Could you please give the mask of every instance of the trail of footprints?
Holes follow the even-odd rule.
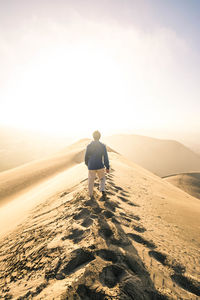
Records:
[[[83,229],[73,228],[65,235],[61,237],[61,241],[70,240],[75,244],[79,243],[89,235],[90,228],[96,221],[98,225],[98,233],[104,240],[108,246],[114,247],[115,250],[101,249],[96,249],[96,245],[91,245],[87,248],[81,247],[71,252],[70,256],[66,256],[63,248],[57,247],[48,249],[44,239],[52,234],[52,239],[59,233],[47,229],[45,232],[41,227],[24,232],[19,239],[23,239],[23,242],[18,245],[8,244],[7,247],[11,253],[10,257],[6,259],[6,268],[3,278],[0,273],[0,279],[4,279],[3,291],[5,294],[5,299],[13,299],[5,280],[16,281],[24,277],[31,271],[44,273],[44,281],[37,287],[35,291],[29,291],[23,296],[18,298],[18,300],[26,299],[30,296],[36,296],[47,286],[50,279],[62,280],[68,276],[89,263],[98,257],[113,264],[105,265],[99,275],[99,279],[103,286],[113,288],[127,276],[127,269],[134,274],[141,276],[148,275],[144,265],[135,258],[126,252],[126,246],[131,246],[133,241],[141,244],[149,249],[149,256],[160,262],[164,266],[170,268],[173,272],[171,279],[182,288],[200,297],[200,283],[184,276],[185,268],[177,263],[165,254],[155,250],[157,246],[152,242],[139,235],[147,230],[137,222],[141,221],[139,217],[131,212],[126,214],[120,211],[120,206],[121,202],[128,204],[130,207],[139,206],[128,199],[129,193],[113,183],[112,179],[113,175],[109,173],[107,182],[109,186],[108,196],[106,200],[100,199],[101,207],[95,199],[86,200],[80,195],[75,201],[81,200],[81,206],[74,213],[72,217],[75,220],[81,225]],[[79,284],[75,292],[83,299],[104,299],[105,295],[103,291],[99,291],[93,290],[83,284]],[[135,289],[131,284],[122,291],[128,297],[137,297],[137,295],[131,295]],[[131,232],[126,235],[121,226],[122,225],[133,228],[137,234]],[[167,297],[158,293],[153,295],[151,299],[167,299]],[[53,225],[58,223],[58,221],[63,221],[63,216],[54,218]],[[35,252],[32,246],[37,241],[39,246]],[[115,195],[120,201],[114,201],[109,198]],[[125,250],[125,254],[120,251],[120,247]],[[0,257],[3,255],[0,248]],[[19,258],[15,257],[18,252]],[[45,257],[46,261],[41,260]],[[62,231],[62,225],[61,227],[60,234]]]
[[[169,268],[174,272],[171,276],[172,281],[173,281],[182,288],[191,293],[197,296],[200,296],[200,282],[197,281],[184,275],[186,268],[183,266],[175,262],[176,261],[165,254],[158,251],[152,250],[158,247],[154,243],[145,239],[141,235],[130,233],[128,233],[128,237],[136,242],[141,244],[150,249],[149,256],[152,257],[164,266]],[[113,182],[110,180],[106,181],[112,186],[112,192],[108,192],[109,195],[115,195],[115,191],[117,194],[119,199],[124,202],[132,206],[139,206],[139,205],[128,200],[128,192],[124,191],[121,187],[113,185]],[[131,214],[127,218],[127,214],[121,212],[120,214],[123,218],[121,222],[124,226],[129,226],[133,219],[139,222],[140,218]],[[145,227],[138,225],[132,225],[132,227],[136,232],[142,233],[146,231]],[[125,221],[125,223],[122,222]]]

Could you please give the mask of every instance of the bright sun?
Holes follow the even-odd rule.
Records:
[[[28,127],[45,131],[78,133],[87,133],[96,128],[103,130],[112,129],[112,121],[118,119],[123,122],[127,121],[121,114],[121,107],[124,99],[127,99],[129,91],[125,80],[121,74],[120,66],[110,57],[100,49],[95,49],[89,45],[62,49],[60,48],[49,51],[44,51],[32,61],[18,72],[18,79],[12,82],[10,91],[6,96],[5,108],[12,100],[12,109],[9,109],[9,119],[12,119],[13,124],[19,124],[23,127]]]

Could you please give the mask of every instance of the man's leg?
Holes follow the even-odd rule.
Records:
[[[88,182],[89,196],[92,197],[93,193],[94,182],[96,174],[95,170],[88,170]]]
[[[100,179],[100,192],[105,192],[105,182],[106,180],[105,175],[104,177]]]
[[[97,170],[97,173],[100,181],[100,185],[99,186],[100,192],[105,192],[105,180],[106,182],[105,172],[104,168],[102,169]]]

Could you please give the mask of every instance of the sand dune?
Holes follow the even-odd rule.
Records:
[[[58,173],[67,169],[80,162],[79,159],[80,152],[66,151],[66,153],[55,155],[45,159],[31,162],[32,163],[25,164],[19,167],[6,171],[0,173],[0,204],[2,204],[6,201],[10,199],[10,197],[15,196],[23,191],[28,189],[32,186],[40,183],[50,177]]]
[[[183,190],[189,194],[199,199],[200,199],[200,173],[198,172],[194,172],[196,173],[189,173],[177,174],[169,176],[164,178],[164,180],[174,185]]]
[[[120,153],[136,163],[149,170],[160,177],[186,172],[200,171],[200,156],[182,144],[176,141],[170,140],[164,140],[147,137],[143,136],[135,135],[113,135],[105,138],[106,143],[107,143],[116,150]]]
[[[83,164],[76,164],[59,173],[44,180],[40,181],[36,184],[32,185],[18,193],[14,194],[3,203],[0,208],[0,237],[7,234],[17,226],[22,221],[27,218],[27,214],[31,210],[37,205],[39,205],[44,202],[51,198],[55,198],[55,195],[59,195],[63,193],[62,191],[64,190],[68,192],[76,186],[78,181],[79,183],[86,178],[87,174],[87,170]]]
[[[200,294],[198,276],[200,269],[198,262],[200,241],[198,230],[200,226],[199,216],[200,208],[199,200],[191,196],[115,152],[109,152],[112,168],[111,172],[107,177],[107,200],[103,201],[96,185],[93,200],[89,199],[87,192],[87,171],[80,154],[88,140],[76,143],[69,149],[67,164],[68,168],[47,180],[51,180],[40,194],[37,205],[26,213],[26,218],[11,232],[1,239],[0,254],[0,287],[2,299],[85,299],[181,299],[196,299]],[[54,165],[59,166],[61,159],[58,154],[58,163]]]
[[[0,173],[0,206],[20,193],[23,192],[36,184],[38,184],[51,177],[71,167],[76,164],[78,164],[83,161],[86,145],[91,141],[88,139],[83,139],[63,149],[56,154],[48,157],[45,159],[35,161],[28,163],[16,168],[6,171]],[[108,151],[115,151],[108,147]]]
[[[41,159],[53,154],[67,145],[72,144],[72,139],[68,138],[55,137],[37,133],[6,127],[1,125],[0,128],[0,172],[8,170],[29,162],[35,160]]]
[[[4,204],[4,203],[23,192],[28,190],[31,187],[42,182],[47,179],[71,167],[76,164],[81,162],[83,159],[85,146],[86,146],[89,140],[84,140],[78,143],[73,144],[61,151],[54,155],[41,160],[34,161],[23,165],[19,167],[6,171],[0,173],[0,205]]]

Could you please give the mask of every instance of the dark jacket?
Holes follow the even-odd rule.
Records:
[[[89,170],[94,170],[101,169],[105,167],[108,169],[109,169],[109,161],[106,146],[102,143],[98,141],[93,141],[87,146],[85,156],[85,163],[88,167]]]

